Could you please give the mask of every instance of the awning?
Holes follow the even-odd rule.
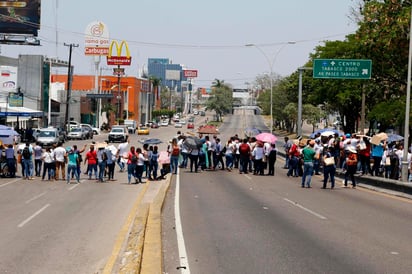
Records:
[[[10,116],[21,117],[32,117],[39,118],[44,116],[44,112],[24,107],[9,107],[5,104],[0,104],[0,117],[6,117]]]

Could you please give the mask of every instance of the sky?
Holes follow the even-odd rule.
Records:
[[[345,36],[356,31],[357,25],[351,18],[351,10],[357,6],[358,0],[211,0],[204,1],[192,0],[123,0],[119,1],[87,0],[41,0],[41,26],[39,34],[42,46],[1,45],[1,55],[12,57],[16,57],[20,54],[37,54],[68,61],[69,48],[63,44],[78,43],[79,47],[73,49],[72,60],[75,74],[94,75],[95,71],[92,57],[84,55],[84,35],[86,28],[91,22],[98,21],[105,23],[109,30],[110,39],[128,41],[133,63],[125,71],[128,76],[138,76],[143,67],[147,67],[147,58],[169,58],[173,63],[182,64],[188,69],[198,70],[198,76],[194,82],[194,87],[209,87],[216,78],[237,88],[245,88],[248,83],[253,83],[257,76],[271,72],[287,77],[308,61],[310,53],[325,40],[344,40]],[[113,66],[107,66],[104,58],[101,64],[103,75],[111,75]],[[257,45],[246,47],[247,43]]]

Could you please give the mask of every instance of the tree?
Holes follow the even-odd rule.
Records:
[[[115,114],[116,114],[117,108],[118,107],[114,104],[107,103],[102,106],[101,113],[102,115],[105,111],[106,115],[106,118],[109,124],[113,124],[113,122],[111,120],[112,115]]]
[[[230,113],[232,109],[233,105],[233,95],[232,88],[228,85],[224,84],[224,81],[216,79],[214,83],[213,83],[211,95],[208,99],[206,103],[206,108],[209,110],[215,110],[217,118],[219,121],[223,114]]]

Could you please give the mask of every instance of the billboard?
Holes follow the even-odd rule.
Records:
[[[166,80],[174,80],[179,81],[180,79],[180,71],[178,70],[166,70]]]
[[[127,42],[123,40],[120,44],[115,40],[113,40],[110,45],[107,57],[107,64],[110,65],[127,66],[131,65],[131,58],[130,53]],[[125,47],[126,55],[127,56],[122,56],[122,50],[123,46]],[[112,55],[113,47],[114,46],[115,47],[115,51],[116,55]]]
[[[0,33],[5,34],[27,34],[37,36],[40,28],[40,6],[41,0],[21,0],[17,1],[13,0],[6,1],[0,1]]]
[[[100,55],[107,56],[109,53],[109,42],[110,44],[109,35],[109,31],[107,27],[104,23],[99,21],[91,22],[86,28],[85,33],[85,55]]]
[[[7,66],[0,66],[0,92],[3,93],[15,92],[17,88],[17,67]]]

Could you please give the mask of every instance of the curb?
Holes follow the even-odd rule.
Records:
[[[154,200],[150,205],[149,215],[147,221],[143,247],[142,261],[141,266],[140,273],[157,273],[161,274],[163,271],[162,246],[161,223],[161,214],[163,206],[164,201],[168,190],[170,186],[172,176],[168,176],[166,183],[162,185]]]

